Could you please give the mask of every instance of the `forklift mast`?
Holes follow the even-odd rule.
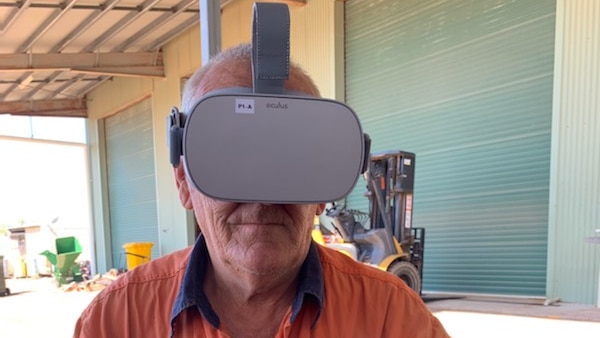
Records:
[[[327,215],[333,218],[334,227],[341,236],[344,243],[330,245],[337,248],[341,246],[352,257],[361,262],[371,264],[390,272],[403,280],[420,295],[423,275],[423,259],[425,240],[425,228],[413,228],[412,223],[413,199],[415,168],[415,154],[398,150],[370,154],[368,170],[364,174],[367,189],[365,194],[369,202],[369,213],[358,210],[333,207],[327,210]]]
[[[415,162],[415,153],[401,151],[395,151],[372,154],[368,174],[367,194],[371,217],[371,229],[386,228],[401,244],[411,240],[412,232],[412,206],[414,186]]]

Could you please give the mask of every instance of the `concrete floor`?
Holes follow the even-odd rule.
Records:
[[[427,304],[432,311],[453,311],[496,314],[503,315],[509,315],[555,319],[596,322],[600,323],[600,308],[588,305],[575,304],[560,302],[546,306],[540,303],[530,302],[524,302],[520,300],[500,299],[482,299],[474,297],[461,298],[432,301],[428,301]]]
[[[428,306],[444,325],[453,338],[494,338],[545,337],[600,338],[600,308],[574,304],[559,303],[549,306],[516,300],[464,298],[444,299],[437,297],[424,297]],[[7,284],[13,294],[8,297],[0,297],[0,337],[5,338],[35,337],[54,338],[66,338],[71,337],[74,325],[80,313],[98,292],[75,292],[65,293],[55,287],[52,278],[8,280]]]
[[[542,318],[469,312],[455,311],[443,311],[434,313],[444,325],[448,333],[455,338],[525,338],[552,337],[585,338],[596,338],[600,337],[600,323],[596,322],[591,322],[564,320]]]
[[[485,298],[469,297],[435,300],[435,296],[431,298],[425,297],[428,306],[444,325],[449,334],[455,338],[485,338],[506,337],[514,338],[523,337],[543,337],[600,338],[600,308],[593,306],[558,302],[551,305],[545,306],[542,301],[532,300],[501,298]]]
[[[11,291],[11,295],[6,297],[0,297],[0,337],[5,338],[37,337],[52,338],[68,338],[72,336],[74,326],[79,315],[98,292],[63,292],[55,286],[53,278],[46,278],[36,279],[26,278],[24,279],[7,279],[6,283]]]

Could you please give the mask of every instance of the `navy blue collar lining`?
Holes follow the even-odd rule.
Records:
[[[196,307],[198,310],[210,324],[216,328],[221,324],[218,315],[214,312],[202,287],[209,258],[209,254],[204,237],[200,234],[191,252],[187,267],[183,277],[183,280],[171,312],[171,338],[174,334],[176,318],[183,312],[189,308]],[[317,302],[319,306],[319,310],[313,321],[312,326],[315,324],[319,317],[323,305],[324,293],[324,280],[317,247],[315,243],[311,242],[308,255],[302,266],[299,274],[297,291],[292,306],[292,314],[289,322],[294,322],[301,310],[307,295],[313,297]]]
[[[299,273],[297,290],[295,298],[292,304],[292,314],[289,322],[294,322],[299,314],[306,297],[306,295],[310,295],[318,302],[319,308],[317,314],[312,323],[312,328],[318,319],[323,306],[324,292],[324,281],[323,274],[318,251],[315,241],[311,243],[307,257],[304,262]]]

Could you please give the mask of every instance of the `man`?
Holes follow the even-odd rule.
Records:
[[[315,244],[311,238],[314,217],[324,211],[324,204],[307,204],[293,205],[233,203],[211,199],[196,190],[180,164],[174,171],[180,199],[185,209],[193,209],[202,233],[193,247],[170,254],[138,267],[119,278],[99,294],[82,314],[75,327],[75,337],[288,337],[448,337],[440,322],[431,314],[421,299],[398,278],[390,274],[356,262],[342,254]],[[219,54],[191,77],[184,90],[181,110],[188,113],[204,94],[217,89],[233,87],[252,87],[251,45],[242,45]],[[318,97],[319,93],[311,79],[296,66],[292,64],[286,88]]]

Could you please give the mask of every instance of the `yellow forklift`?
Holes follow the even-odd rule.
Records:
[[[332,225],[341,241],[325,241],[324,245],[343,252],[356,260],[389,272],[397,276],[407,283],[417,294],[421,294],[425,232],[425,228],[412,228],[412,212],[415,166],[415,154],[398,150],[371,154],[368,170],[364,174],[367,189],[365,195],[369,201],[369,212],[341,208],[334,202],[325,215],[333,219]],[[325,234],[326,230],[320,227],[321,231]]]

